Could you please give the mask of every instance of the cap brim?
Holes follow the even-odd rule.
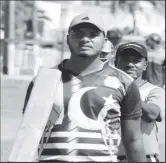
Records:
[[[124,50],[131,49],[136,51],[137,52],[143,57],[147,59],[148,58],[144,56],[137,48],[133,47],[126,47],[124,48],[120,51],[119,51],[117,55],[121,54]]]
[[[70,30],[78,25],[86,23],[91,24],[93,25],[101,31],[105,33],[105,31],[97,25],[94,23],[90,22],[86,20],[84,20],[80,22],[72,25],[73,26],[70,26],[68,31],[70,31]]]

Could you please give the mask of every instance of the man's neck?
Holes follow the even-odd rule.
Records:
[[[140,87],[144,82],[145,81],[141,78],[143,77],[140,77],[135,80],[135,81],[138,87]]]
[[[94,72],[101,70],[103,68],[104,62],[101,61],[99,57],[99,56],[95,57],[71,57],[66,63],[64,67],[67,69],[68,69],[73,72],[82,76],[87,75]]]

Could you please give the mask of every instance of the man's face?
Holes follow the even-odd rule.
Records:
[[[94,56],[100,54],[103,48],[105,41],[104,33],[101,31],[95,26],[91,24],[87,23],[82,23],[84,24],[80,24],[74,27],[70,31],[67,40],[67,42],[71,51],[71,53],[78,55],[82,57],[89,57]]]
[[[142,76],[143,71],[145,71],[147,66],[147,62],[145,58],[140,54],[134,50],[124,50],[117,58],[117,60],[116,64],[117,68],[121,69],[122,70],[128,74],[133,78],[136,79],[141,76]]]

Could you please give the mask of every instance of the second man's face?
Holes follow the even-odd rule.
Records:
[[[81,57],[89,57],[97,55],[99,55],[101,52],[102,51],[105,40],[105,38],[103,32],[98,29],[98,28],[91,24],[87,23],[83,23],[83,24],[78,25],[72,29],[69,33],[68,38],[68,44],[71,51],[71,53],[73,53],[80,56]]]
[[[122,70],[128,74],[133,78],[136,79],[141,76],[144,70],[146,70],[147,64],[146,59],[143,57],[137,52],[133,50],[132,52],[132,50],[130,51],[126,52],[119,55],[117,58],[116,64],[117,68],[121,69]],[[135,54],[136,53],[138,54]]]

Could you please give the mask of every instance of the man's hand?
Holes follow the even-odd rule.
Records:
[[[153,121],[154,121],[158,120],[156,121],[161,121],[160,113],[160,109],[159,106],[156,105],[152,103],[146,103],[142,101],[141,102],[141,106],[143,113],[142,119],[147,122],[149,123]]]

